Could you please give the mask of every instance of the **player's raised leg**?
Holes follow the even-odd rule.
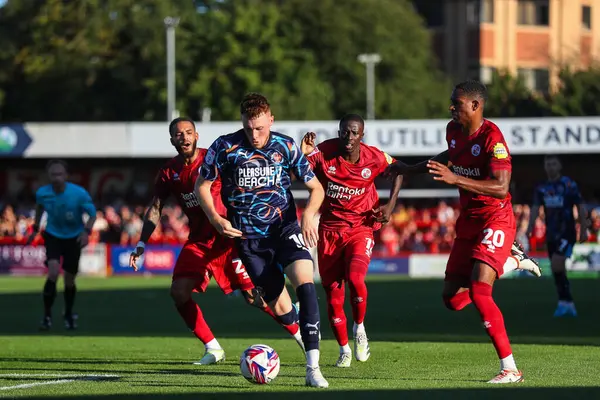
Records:
[[[288,304],[292,305],[292,309],[288,312],[283,312],[281,316],[276,315],[274,312],[264,300],[261,294],[257,288],[242,290],[242,294],[247,304],[257,308],[269,315],[289,333],[296,341],[303,351],[305,350],[300,331],[298,320],[298,315],[295,308],[293,307],[291,299],[284,285],[282,293],[279,298],[279,309],[285,308],[284,304]]]
[[[171,296],[179,313],[187,326],[193,333],[205,346],[205,353],[201,360],[194,364],[203,365],[207,365],[219,362],[225,360],[225,353],[206,322],[204,318],[201,310],[197,303],[192,299],[191,295],[198,283],[197,279],[187,278],[175,277],[171,286]]]
[[[317,298],[316,288],[313,279],[313,263],[311,259],[298,259],[285,267],[284,269],[296,292],[297,297],[300,304],[300,313],[299,317],[301,333],[306,351],[307,366],[306,385],[316,387],[328,387],[329,385],[323,376],[319,368],[320,356],[319,344],[320,330],[320,316]]]
[[[246,269],[241,260],[237,255],[237,250],[232,247],[232,256],[227,255],[226,264],[224,268],[213,269],[213,276],[225,294],[231,293],[233,289],[239,288],[247,304],[256,308],[267,314],[271,317],[287,331],[296,341],[304,352],[304,347],[301,336],[298,321],[298,315],[295,308],[288,312],[282,313],[281,317],[275,314],[264,299],[261,289],[254,286]],[[285,304],[293,304],[284,285],[278,303]]]
[[[523,381],[522,373],[517,368],[505,327],[503,316],[492,296],[493,285],[498,276],[496,270],[489,265],[476,260],[474,267],[470,292],[470,296],[473,303],[480,315],[484,326],[491,339],[500,361],[500,373],[487,383],[501,384],[506,383],[515,383]]]

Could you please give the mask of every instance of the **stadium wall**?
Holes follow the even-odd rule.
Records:
[[[159,246],[148,245],[141,261],[140,271],[135,272],[128,266],[129,256],[134,247],[102,244],[97,244],[84,248],[80,263],[80,275],[87,276],[105,277],[116,276],[141,276],[170,275],[182,246],[163,245]],[[368,274],[383,276],[387,275],[404,276],[412,278],[438,279],[443,278],[445,266],[448,259],[448,254],[408,254],[404,256],[385,258],[372,258]],[[0,244],[0,274],[18,276],[40,276],[45,274],[45,251],[43,246],[15,244]],[[600,244],[577,244],[574,249],[573,256],[567,265],[570,278],[600,278]],[[544,276],[551,277],[549,261],[540,254]],[[528,276],[515,273],[506,277]]]
[[[167,123],[41,123],[11,124],[0,125],[0,156],[34,158],[61,157],[107,157],[111,158],[134,157],[157,158],[171,156],[172,149],[168,139]],[[521,119],[497,119],[493,120],[503,131],[512,154],[539,154],[552,153],[567,154],[600,153],[600,117],[570,117],[566,118]],[[436,154],[446,149],[445,134],[446,120],[378,120],[367,122],[365,140],[367,144],[374,145],[390,154],[401,153],[406,156],[424,156]],[[337,121],[286,121],[275,123],[273,129],[293,137],[298,143],[307,130],[316,132],[320,141],[337,136]],[[240,129],[240,122],[197,123],[200,138],[198,146],[207,148],[220,135]]]

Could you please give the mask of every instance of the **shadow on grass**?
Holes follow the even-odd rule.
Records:
[[[167,288],[139,288],[86,291],[82,284],[77,299],[76,310],[80,315],[80,330],[73,332],[64,331],[61,324],[62,296],[56,298],[54,328],[49,332],[40,333],[36,330],[42,306],[41,293],[20,293],[0,294],[3,313],[0,335],[27,335],[155,337],[191,337],[171,301]],[[475,309],[471,305],[461,312],[450,312],[443,307],[440,294],[443,283],[439,280],[378,280],[368,283],[369,303],[366,324],[370,339],[375,341],[416,342],[432,341],[443,342],[488,342]],[[580,317],[573,319],[554,319],[552,315],[555,304],[555,292],[551,279],[500,280],[495,289],[496,300],[504,315],[508,331],[514,343],[541,344],[600,345],[600,320],[597,316],[597,280],[575,280],[572,284]],[[241,297],[227,298],[213,285],[206,293],[195,295],[213,332],[220,338],[285,338],[286,334],[270,317],[254,308],[247,306]],[[323,339],[333,339],[331,330],[326,322],[325,295],[318,284],[323,328]],[[82,363],[112,363],[105,360],[81,360]],[[347,306],[348,320],[352,314]]]
[[[310,390],[295,392],[252,391],[236,392],[223,392],[217,393],[203,392],[175,394],[133,395],[120,394],[110,395],[92,395],[80,397],[87,400],[102,399],[140,399],[157,400],[161,399],[188,400],[195,400],[199,398],[224,398],[234,400],[279,400],[283,398],[287,400],[305,400],[309,395],[311,400],[354,399],[393,399],[414,400],[421,399],[425,400],[440,399],[468,399],[505,400],[509,398],[513,400],[524,399],[528,400],[543,399],[567,399],[600,398],[600,387],[543,388],[521,388],[513,386],[509,387],[492,387],[483,389],[434,389],[412,390],[342,391],[330,390]],[[54,400],[69,398],[64,396],[57,397],[46,396],[42,397],[27,397],[31,399],[39,399]]]

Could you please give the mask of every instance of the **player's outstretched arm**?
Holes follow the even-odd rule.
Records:
[[[207,216],[210,222],[221,235],[232,238],[241,237],[243,233],[240,230],[233,228],[232,224],[218,213],[215,206],[211,191],[212,181],[203,178],[199,176],[195,184],[195,192],[201,207]]]
[[[307,204],[302,217],[301,228],[305,244],[310,248],[316,246],[318,241],[318,232],[316,218],[318,212],[325,197],[325,193],[321,184],[317,178],[315,177],[304,183],[309,191],[309,196]]]
[[[406,175],[418,174],[427,173],[429,169],[427,164],[431,161],[435,161],[445,165],[447,165],[449,161],[449,155],[447,150],[430,159],[413,165],[409,165],[402,162],[398,160],[391,164],[386,170],[385,175],[389,176]]]
[[[138,269],[137,260],[145,252],[145,243],[149,240],[160,221],[164,204],[163,199],[155,195],[152,200],[144,216],[143,224],[140,239],[134,251],[130,255],[129,264],[136,272]]]
[[[397,175],[394,180],[393,186],[390,191],[390,197],[388,203],[384,205],[379,207],[375,212],[375,219],[379,222],[384,224],[390,221],[390,219],[397,202],[398,195],[402,185],[403,179],[403,175]]]
[[[504,199],[508,194],[511,175],[511,171],[507,169],[494,170],[492,173],[492,179],[486,180],[475,180],[455,174],[445,165],[435,161],[429,161],[428,165],[429,173],[433,175],[433,180],[441,181],[451,185],[455,185],[462,189],[481,195],[488,196],[500,199]]]

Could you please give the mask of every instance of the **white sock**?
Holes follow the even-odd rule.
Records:
[[[306,352],[306,354],[307,366],[313,368],[319,368],[320,350],[316,349],[313,350],[310,350]]]
[[[501,370],[506,370],[517,371],[516,363],[512,354],[510,354],[510,355],[500,360],[500,361],[501,367],[500,365]]]
[[[212,340],[205,344],[205,348],[208,350],[220,350],[222,349],[216,338],[212,339]]]
[[[361,324],[354,323],[353,330],[354,337],[356,337],[357,333],[365,333],[365,330],[364,323],[359,323]]]
[[[519,263],[517,259],[513,256],[509,256],[506,261],[503,268],[504,273],[507,273],[516,269],[519,267]]]
[[[292,336],[297,340],[302,341],[302,339],[300,329]]]
[[[340,354],[344,353],[349,354],[351,354],[351,349],[348,343],[346,345],[342,346],[340,346]]]

